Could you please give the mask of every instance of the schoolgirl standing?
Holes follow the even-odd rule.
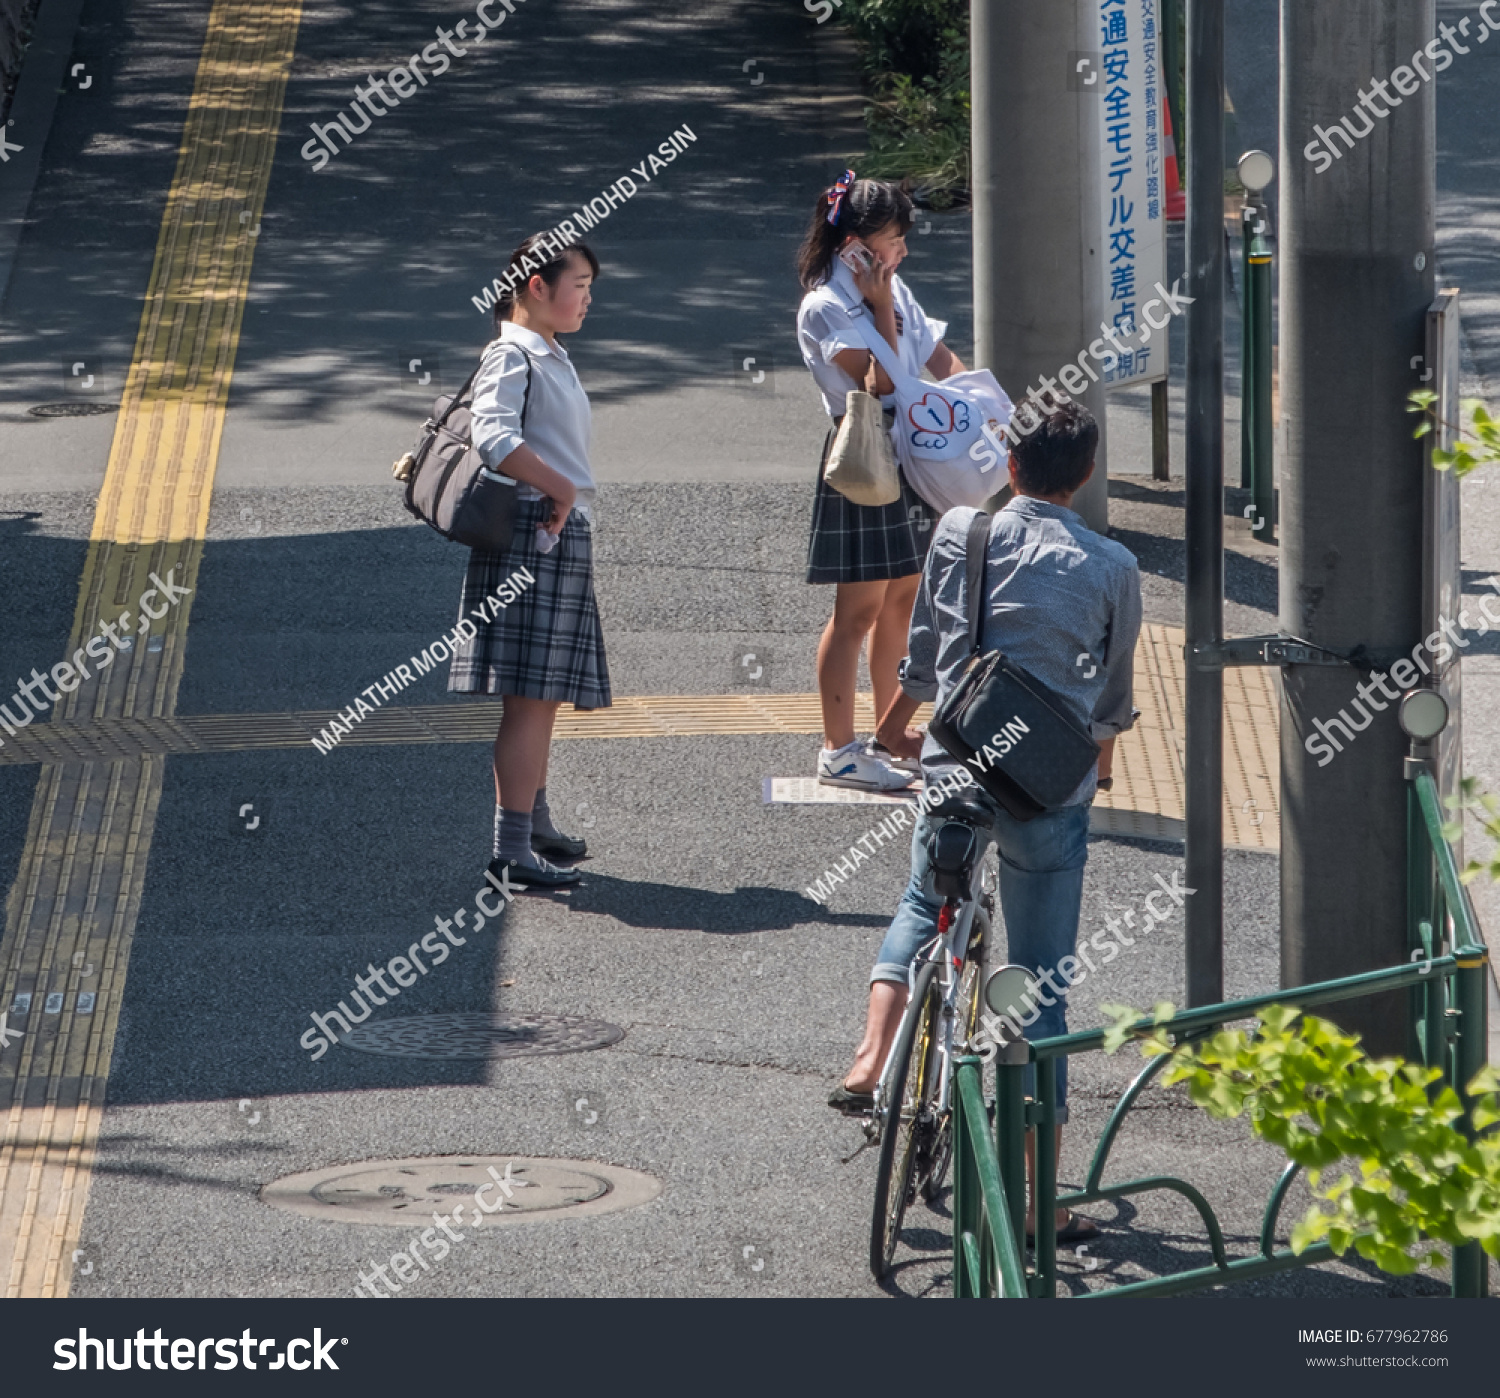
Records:
[[[560,253],[546,235],[536,234],[517,247],[510,264],[533,274],[502,295],[494,311],[498,339],[488,347],[473,392],[472,441],[488,467],[519,482],[520,505],[511,546],[504,554],[473,550],[462,589],[460,618],[474,619],[475,608],[522,567],[536,578],[455,651],[448,687],[453,692],[504,695],[503,713],[493,751],[496,801],[492,874],[506,870],[511,884],[554,888],[579,882],[578,869],[557,867],[545,857],[578,859],[587,852],[584,840],[562,833],[552,821],[547,798],[548,755],[555,715],[563,701],[583,711],[611,706],[611,695],[602,634],[593,588],[591,517],[596,488],[589,462],[590,404],[558,336],[580,330],[600,266],[591,250],[577,243]]]
[[[836,584],[834,611],[818,646],[818,680],[825,731],[817,778],[824,784],[886,791],[906,788],[919,770],[920,736],[908,729],[893,751],[857,738],[854,728],[854,700],[861,646],[869,635],[869,664],[877,717],[883,715],[899,693],[898,669],[905,652],[912,608],[936,514],[901,475],[901,499],[887,506],[860,506],[850,501],[823,481],[820,467],[811,528],[807,582]],[[847,307],[865,303],[876,326],[911,374],[919,377],[924,366],[939,380],[965,367],[942,342],[947,323],[929,318],[895,270],[907,255],[905,236],[915,219],[911,198],[895,183],[857,178],[851,169],[820,196],[796,261],[804,295],[796,318],[799,346],[833,423],[824,444],[824,462],[845,409],[847,392],[859,388],[888,399],[894,387],[855,328]]]

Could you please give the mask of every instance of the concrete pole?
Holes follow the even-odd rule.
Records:
[[[1418,56],[1417,72],[1432,74],[1432,58],[1420,52],[1435,35],[1433,0],[1343,0],[1336,6],[1281,0],[1282,238],[1281,407],[1286,438],[1281,468],[1282,554],[1280,606],[1282,629],[1344,655],[1360,651],[1380,670],[1419,642],[1421,588],[1422,451],[1403,408],[1420,375],[1411,362],[1425,351],[1425,314],[1434,296],[1435,85],[1407,72],[1417,89],[1389,105],[1376,96],[1374,116],[1359,97]],[[1405,743],[1394,707],[1378,690],[1360,707],[1355,687],[1369,680],[1369,668],[1297,666],[1284,670],[1281,734],[1282,810],[1282,979],[1287,986],[1374,969],[1406,960]],[[1400,993],[1329,1007],[1328,1016],[1362,1035],[1373,1053],[1404,1052],[1406,997]],[[1305,750],[1316,721],[1336,718],[1341,710],[1368,724],[1330,756]],[[1338,157],[1308,156],[1326,141],[1333,141]],[[1343,117],[1358,135],[1332,134]]]
[[[1223,460],[1224,278],[1223,189],[1224,0],[1187,0],[1187,176],[1186,283],[1193,301],[1187,310],[1186,395],[1186,627],[1185,842],[1186,884],[1196,891],[1186,906],[1185,951],[1188,1004],[1194,1007],[1223,999],[1222,671],[1211,657],[1198,658],[1197,647],[1212,651],[1223,640]]]
[[[1099,51],[1099,22],[1097,0],[971,0],[971,63],[974,298],[977,358],[1016,401],[1079,356],[1098,336],[1105,314],[1101,208],[1101,73],[1091,85],[1069,56]],[[1100,439],[1094,476],[1075,498],[1074,507],[1097,533],[1107,530],[1106,392],[1101,382],[1076,397],[1099,419]]]

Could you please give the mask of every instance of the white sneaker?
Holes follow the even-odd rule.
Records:
[[[920,757],[912,758],[897,757],[888,749],[872,738],[867,745],[867,751],[872,757],[897,771],[908,773],[914,777],[921,775],[921,764]]]
[[[885,762],[871,755],[859,741],[836,750],[821,749],[818,758],[818,781],[822,784],[873,791],[888,792],[903,790],[911,785],[913,776],[896,770]]]

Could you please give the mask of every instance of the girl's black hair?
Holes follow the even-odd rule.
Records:
[[[836,221],[831,225],[828,221],[830,188],[820,195],[806,234],[797,254],[797,269],[802,288],[807,292],[828,280],[835,252],[849,235],[865,238],[896,222],[903,236],[914,223],[914,204],[903,185],[888,181],[860,179],[854,182],[842,200]]]
[[[528,236],[511,255],[506,271],[518,270],[522,273],[513,286],[503,287],[493,310],[494,325],[497,335],[502,324],[510,319],[518,294],[529,282],[531,276],[539,274],[549,288],[555,287],[566,267],[568,253],[576,251],[586,259],[595,280],[600,275],[600,265],[594,253],[582,242],[574,242],[561,252],[555,251],[557,240],[545,231]],[[521,267],[522,259],[530,257],[534,270],[526,271]]]

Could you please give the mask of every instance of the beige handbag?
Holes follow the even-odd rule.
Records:
[[[856,505],[866,506],[886,506],[901,499],[900,476],[883,409],[878,399],[862,390],[849,390],[846,401],[846,412],[840,423],[824,469],[824,481]]]

